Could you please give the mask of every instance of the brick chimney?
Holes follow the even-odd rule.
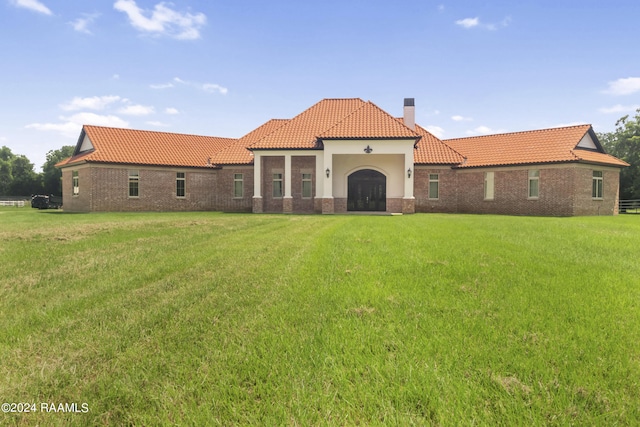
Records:
[[[404,101],[404,113],[403,111],[404,124],[411,129],[415,131],[415,107],[414,98],[405,98]]]

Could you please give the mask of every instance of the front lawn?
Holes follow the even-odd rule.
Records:
[[[35,403],[35,413],[0,412],[0,425],[451,425],[639,425],[640,421],[640,216],[548,218],[465,215],[354,216],[312,216],[203,213],[81,214],[9,208],[0,210],[0,390],[2,403]]]

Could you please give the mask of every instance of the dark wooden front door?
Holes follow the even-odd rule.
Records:
[[[372,170],[366,169],[355,172],[348,177],[348,192],[347,211],[386,211],[386,176],[379,172]]]

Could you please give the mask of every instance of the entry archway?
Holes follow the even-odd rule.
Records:
[[[348,188],[347,211],[386,211],[386,176],[380,172],[370,169],[363,169],[353,173],[348,176]]]

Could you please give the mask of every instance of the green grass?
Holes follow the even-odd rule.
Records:
[[[0,398],[4,402],[35,402],[38,413],[0,413],[0,425],[607,425],[638,425],[640,421],[640,216],[557,218],[449,215],[373,216],[304,216],[203,213],[73,214],[8,208],[0,210]],[[88,404],[89,413],[47,413],[40,411],[40,402]]]

